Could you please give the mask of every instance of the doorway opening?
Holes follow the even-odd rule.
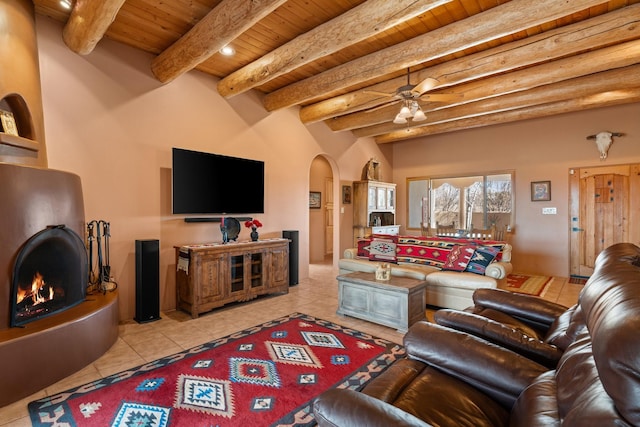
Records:
[[[324,264],[333,265],[334,259],[339,249],[339,240],[337,236],[338,226],[336,222],[338,217],[336,210],[334,209],[336,180],[333,176],[337,176],[335,164],[331,159],[319,154],[311,163],[309,175],[309,190],[310,194],[309,207],[309,264]]]

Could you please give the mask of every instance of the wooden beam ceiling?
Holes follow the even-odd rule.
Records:
[[[301,66],[371,37],[381,32],[394,27],[429,10],[450,2],[452,0],[433,0],[418,2],[414,0],[371,0],[346,12],[342,15],[303,34],[291,41],[221,80],[217,88],[222,96],[229,97],[243,92],[295,69]]]
[[[373,137],[380,144],[476,127],[622,103],[638,102],[637,68],[640,63],[640,0],[307,0],[173,0],[167,3],[148,0],[76,0],[71,11],[61,10],[58,0],[34,0],[37,13],[64,22],[63,37],[70,49],[86,56],[104,36],[157,55],[148,71],[165,84],[194,68],[218,78],[217,90],[222,97],[230,97],[251,89],[260,91],[266,111],[299,106],[302,123],[324,121],[335,132],[352,131],[356,137]],[[437,79],[437,85],[418,100],[428,120],[398,125],[391,123],[400,107],[400,87],[407,85],[407,68],[412,86],[426,79]],[[462,95],[447,102],[428,102],[430,98],[449,93]],[[236,57],[222,57],[218,50],[228,44],[235,46]]]
[[[602,72],[549,84],[531,89],[511,93],[498,97],[493,97],[445,109],[429,112],[429,125],[417,127],[427,127],[434,124],[459,120],[527,107],[568,100],[585,96],[592,96],[602,93],[612,92],[618,89],[623,90],[640,88],[640,66],[636,65],[630,67]],[[364,127],[354,130],[354,134],[359,137],[382,135],[406,129],[405,127],[391,123],[385,123],[368,127]]]
[[[396,131],[376,137],[375,141],[380,144],[385,143],[391,143],[409,139],[450,132],[487,126],[504,124],[522,120],[533,119],[584,110],[624,104],[640,102],[640,88],[625,90],[619,90],[592,95],[587,95],[572,99],[522,108],[505,112],[495,112],[485,116],[475,117],[437,124],[426,127],[414,128]]]
[[[101,1],[81,0],[77,0],[73,9],[71,15],[64,28],[63,33],[63,38],[68,47],[75,52],[82,55],[86,55],[92,52],[96,45],[103,37],[109,27],[116,17],[125,0],[107,0]]]
[[[448,92],[465,93],[467,100],[474,100],[473,95],[466,93],[468,88],[457,86],[470,81],[474,81],[496,93],[504,92],[501,87],[487,84],[481,79],[495,75],[522,70],[526,74],[535,74],[535,70],[526,71],[528,67],[574,55],[593,49],[597,49],[640,38],[640,5],[618,10],[584,21],[551,30],[480,52],[422,69],[412,73],[412,79],[417,82],[429,77],[439,80],[439,87],[448,87]],[[406,84],[406,77],[402,76],[300,108],[300,118],[306,124],[369,109],[383,104],[390,100],[369,92],[393,93],[397,87]],[[583,62],[578,68],[590,65]],[[578,70],[579,75],[585,74]]]
[[[590,51],[583,54],[541,64],[534,67],[516,71],[508,74],[502,74],[458,85],[457,88],[464,97],[461,101],[444,104],[436,104],[430,111],[430,121],[436,111],[457,116],[452,108],[464,104],[473,104],[489,98],[503,99],[512,93],[540,87],[555,82],[570,80],[575,78],[640,63],[640,40],[634,40],[626,43],[607,47],[597,51]],[[328,126],[335,131],[356,129],[379,123],[386,123],[384,128],[391,132],[399,127],[388,122],[388,117],[399,107],[392,106],[374,111],[340,116],[332,120],[327,120]]]
[[[151,68],[154,74],[161,82],[165,83],[192,69],[210,57],[269,14],[278,7],[282,5],[287,0],[255,0],[244,2],[238,2],[234,0],[224,0],[183,36],[153,60]]]
[[[556,0],[514,0],[463,20],[448,25],[382,50],[354,60],[266,95],[263,102],[268,111],[279,109],[306,102],[317,98],[318,94],[335,94],[338,90],[352,87],[381,75],[388,74],[401,70],[497,39],[561,17],[601,3],[601,0],[573,0],[569,2],[560,2]]]

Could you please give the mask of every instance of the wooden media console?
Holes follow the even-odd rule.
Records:
[[[275,238],[266,240],[194,245],[176,246],[176,276],[177,308],[187,311],[195,318],[200,314],[232,302],[247,301],[264,294],[288,293],[289,281],[289,239]]]

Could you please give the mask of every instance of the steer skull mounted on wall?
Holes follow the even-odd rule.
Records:
[[[607,157],[609,149],[613,141],[613,136],[618,137],[623,136],[623,133],[615,132],[603,131],[596,134],[587,136],[587,139],[591,140],[594,139],[600,154],[600,159],[604,161]]]

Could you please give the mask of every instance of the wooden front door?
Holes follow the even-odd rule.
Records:
[[[570,275],[587,277],[592,274],[596,257],[603,249],[615,243],[624,242],[640,243],[640,164],[578,168],[570,170],[570,208],[571,234]]]

